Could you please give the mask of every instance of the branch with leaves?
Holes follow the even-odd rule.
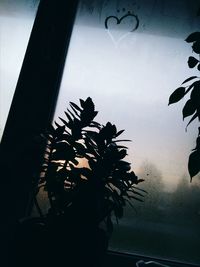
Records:
[[[187,117],[191,117],[186,127],[187,130],[188,125],[196,119],[200,120],[200,77],[196,76],[191,76],[184,81],[181,86],[174,91],[169,98],[169,105],[177,102],[184,98],[187,94],[189,97],[182,110],[183,120]],[[189,68],[194,68],[196,67],[199,72],[200,70],[200,32],[194,32],[187,37],[185,41],[188,43],[192,43],[192,47],[193,51],[197,56],[198,58],[191,56],[188,59],[188,64]],[[196,147],[192,151],[189,157],[188,164],[188,169],[191,179],[200,172],[200,126],[198,129],[198,135],[196,141]]]

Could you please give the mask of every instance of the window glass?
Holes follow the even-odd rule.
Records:
[[[190,33],[199,30],[199,18],[196,14],[200,5],[200,1],[182,0],[178,1],[170,0],[141,0],[131,1],[127,0],[91,1],[80,1],[80,3],[74,26],[55,113],[55,119],[63,115],[69,100],[77,103],[79,98],[86,99],[89,95],[96,105],[96,109],[99,110],[98,119],[103,125],[108,121],[115,123],[119,129],[125,129],[124,138],[133,140],[129,145],[129,159],[139,177],[146,180],[140,187],[148,191],[144,203],[133,202],[134,208],[127,207],[125,216],[116,227],[110,244],[110,249],[123,252],[134,253],[180,261],[200,264],[199,248],[200,244],[200,232],[199,228],[200,216],[200,185],[198,176],[190,185],[187,167],[188,156],[195,143],[195,139],[197,135],[197,121],[189,127],[187,133],[184,129],[186,125],[181,118],[183,102],[168,107],[169,96],[186,78],[198,74],[187,67],[187,59],[192,54],[191,46],[183,41]]]
[[[1,0],[0,3],[0,139],[1,139],[5,125],[15,89],[25,53],[30,35],[36,13],[39,2],[39,0],[17,0],[13,1],[9,0]]]

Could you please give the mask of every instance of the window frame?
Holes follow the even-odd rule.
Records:
[[[9,243],[12,242],[12,235],[19,219],[29,215],[30,213],[32,190],[32,175],[38,171],[38,163],[39,153],[37,152],[33,158],[32,152],[34,151],[36,136],[44,130],[53,117],[54,109],[58,92],[67,50],[69,43],[78,0],[60,0],[59,2],[54,0],[40,0],[36,16],[20,73],[12,102],[3,134],[0,147],[0,182],[1,192],[0,196],[1,210],[1,219],[0,224],[2,245],[3,244],[1,262],[7,262],[11,255],[9,253]]]

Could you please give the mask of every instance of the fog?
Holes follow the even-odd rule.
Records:
[[[164,1],[152,1],[151,9],[147,9],[148,1],[140,1],[144,3],[140,6],[136,3],[133,10],[131,6],[127,9],[110,5],[98,7],[99,9],[88,12],[88,6],[81,4],[76,18],[65,66],[55,114],[55,120],[58,116],[62,116],[70,100],[78,103],[78,99],[92,97],[98,111],[97,120],[104,124],[108,121],[116,124],[119,129],[125,129],[123,137],[133,140],[129,145],[129,160],[133,163],[133,170],[140,172],[140,167],[145,160],[151,161],[162,174],[166,190],[172,190],[182,176],[188,173],[187,168],[188,155],[195,144],[195,138],[197,134],[197,122],[190,126],[186,133],[185,128],[187,123],[182,121],[181,109],[186,99],[175,105],[168,106],[168,97],[186,78],[196,74],[194,70],[188,69],[187,60],[192,52],[191,47],[183,40],[197,28],[198,19],[193,19],[194,3],[187,9],[186,1],[182,1],[183,6],[172,4],[175,2],[170,2],[171,6],[166,6],[162,10]],[[116,16],[121,17],[129,11],[137,15],[140,22],[138,29],[132,32],[130,31],[134,25],[134,17],[127,17],[117,26],[115,19],[110,20],[106,30],[104,23],[107,16]]]

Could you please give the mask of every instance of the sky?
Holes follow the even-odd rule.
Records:
[[[191,47],[184,40],[190,33],[196,29],[197,21],[193,19],[191,13],[193,8],[186,10],[186,6],[175,16],[177,7],[171,1],[172,7],[166,6],[162,9],[161,1],[151,9],[151,14],[147,14],[146,1],[143,1],[144,5],[126,8],[120,8],[123,6],[104,6],[94,12],[87,12],[87,8],[82,5],[78,11],[68,52],[55,114],[55,119],[59,116],[63,116],[65,110],[68,106],[69,100],[78,103],[79,98],[86,99],[89,95],[93,100],[98,111],[97,120],[103,124],[109,121],[117,125],[118,129],[126,129],[122,137],[133,140],[129,145],[129,154],[128,158],[132,163],[134,171],[139,172],[144,161],[148,161],[154,164],[161,172],[167,190],[172,190],[182,176],[188,173],[187,168],[188,157],[191,150],[195,145],[195,138],[197,134],[197,122],[189,127],[186,133],[185,128],[187,123],[182,121],[182,108],[187,99],[185,99],[176,105],[168,106],[169,95],[188,77],[197,73],[187,67],[187,60],[192,52]],[[108,30],[104,26],[105,19],[109,16],[115,16],[119,19],[129,11],[138,16],[140,23],[137,30],[130,32],[135,26],[135,18],[131,16],[125,17],[118,26],[115,18],[108,20]]]
[[[34,20],[37,9],[40,0],[17,0],[13,1],[7,0],[0,0],[0,141],[2,136],[5,125],[15,90],[21,67],[28,43]]]

